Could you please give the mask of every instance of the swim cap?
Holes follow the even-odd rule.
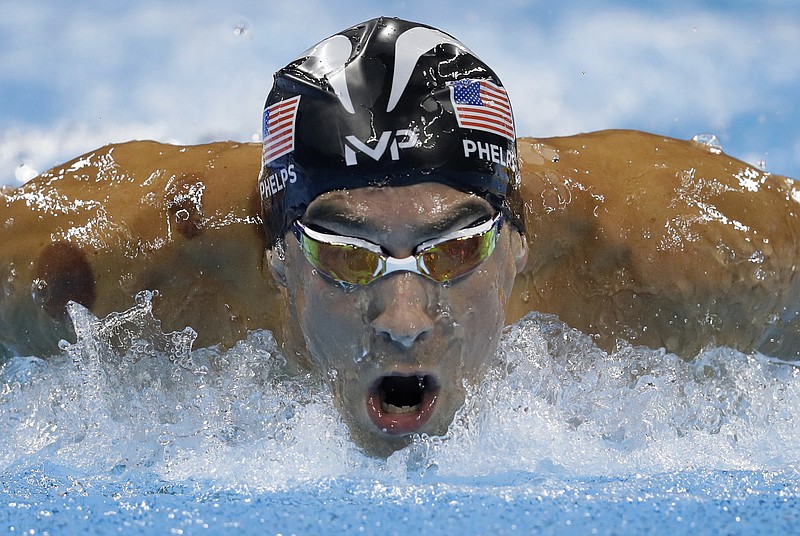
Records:
[[[495,73],[458,40],[435,28],[394,18],[376,18],[340,32],[315,45],[276,73],[263,113],[263,148],[259,187],[269,243],[275,245],[317,196],[329,191],[370,186],[399,186],[433,181],[484,197],[523,231],[523,213],[512,110],[505,90]]]

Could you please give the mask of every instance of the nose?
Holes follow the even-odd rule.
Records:
[[[428,313],[428,298],[424,283],[419,276],[405,272],[391,275],[378,282],[376,301],[380,311],[372,322],[373,328],[378,335],[385,337],[407,349],[412,347],[415,342],[425,339],[434,330],[434,321]]]

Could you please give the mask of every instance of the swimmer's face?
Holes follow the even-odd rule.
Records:
[[[285,261],[272,254],[270,267],[287,288],[293,320],[302,330],[308,356],[330,384],[335,400],[356,441],[373,454],[385,455],[405,445],[413,433],[444,434],[465,397],[465,387],[479,383],[494,356],[505,318],[505,308],[516,275],[524,264],[527,251],[524,238],[509,224],[501,226],[495,250],[473,271],[448,283],[439,283],[417,273],[396,271],[365,285],[345,285],[313,268],[291,230],[285,237]],[[419,244],[492,218],[497,211],[485,200],[435,182],[401,187],[365,188],[327,193],[313,200],[301,221],[307,226],[325,233],[358,238],[380,245],[386,254],[400,259],[412,255]]]

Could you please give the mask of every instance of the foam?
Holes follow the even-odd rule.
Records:
[[[800,404],[797,368],[789,364],[724,348],[709,348],[690,362],[669,353],[622,344],[612,354],[603,351],[585,334],[569,328],[554,317],[533,313],[505,331],[494,366],[481,386],[473,391],[445,437],[415,437],[412,444],[385,460],[369,459],[352,443],[321,378],[296,371],[281,354],[271,333],[257,330],[228,351],[219,348],[191,349],[196,334],[190,329],[164,334],[152,313],[151,294],[141,294],[136,307],[98,320],[78,304],[68,306],[79,339],[74,344],[62,343],[63,352],[48,358],[15,356],[0,370],[0,472],[56,464],[96,480],[122,474],[141,482],[156,478],[170,483],[210,481],[226,489],[276,489],[346,477],[393,483],[434,478],[441,482],[483,479],[515,480],[517,474],[574,478],[644,477],[680,471],[792,471],[800,458],[800,432],[793,412]]]

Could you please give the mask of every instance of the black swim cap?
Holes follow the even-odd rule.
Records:
[[[373,186],[397,186],[434,181],[481,196],[506,215],[523,231],[523,213],[512,110],[505,90],[495,73],[459,41],[432,27],[393,18],[377,18],[345,30],[320,42],[275,74],[273,87],[266,101],[263,117],[264,144],[259,185],[266,230],[271,246],[282,239],[290,225],[301,216],[316,197],[328,191]]]

